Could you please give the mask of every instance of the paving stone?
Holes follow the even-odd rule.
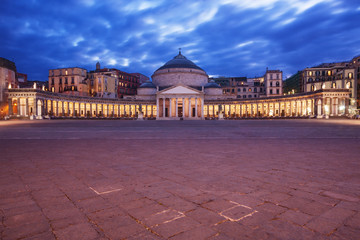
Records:
[[[39,235],[43,233],[51,230],[49,224],[45,222],[41,221],[41,222],[34,223],[30,223],[18,226],[7,228],[4,229],[3,234],[3,238],[6,239],[14,239],[29,238],[34,236],[35,235]]]
[[[191,235],[201,237],[209,231],[209,239],[349,239],[357,237],[359,226],[358,220],[360,188],[358,177],[358,137],[360,133],[359,121],[343,120],[284,120],[217,121],[101,121],[72,120],[58,121],[7,121],[5,125],[0,120],[0,147],[1,151],[0,186],[0,215],[9,225],[0,224],[3,239],[52,239],[50,224],[60,237],[67,238],[74,232],[90,239],[157,239],[176,238],[191,239]],[[233,223],[218,214],[224,213],[236,220],[244,216],[240,204],[258,212]],[[109,193],[104,192],[115,189],[122,189]],[[40,223],[33,224],[34,219]]]
[[[90,224],[86,223],[81,223],[79,224],[73,225],[69,225],[68,227],[61,229],[59,229],[54,231],[56,238],[57,239],[61,240],[76,239],[88,239],[90,240],[99,238],[99,234]]]
[[[183,199],[175,196],[167,196],[169,197],[159,199],[158,202],[166,206],[171,207],[171,208],[182,212],[186,212],[194,209],[197,208],[197,204],[193,204],[195,203]]]
[[[233,207],[237,206],[237,203],[234,203],[228,200],[222,199],[215,199],[215,200],[201,205],[203,206],[201,207],[209,209],[215,212],[219,213]]]
[[[172,240],[184,240],[199,239],[197,240],[203,239],[207,239],[212,236],[216,234],[216,231],[208,227],[202,226],[195,228],[188,231],[183,232],[176,235],[170,238]]]
[[[157,226],[153,228],[152,227],[153,231],[166,238],[169,238],[178,234],[189,230],[195,228],[200,225],[199,224],[199,223],[191,218],[187,217],[183,217],[173,221],[164,223]]]
[[[219,215],[219,214],[207,209],[200,207],[199,207],[194,210],[186,213],[185,214],[185,215],[192,218],[198,222],[206,226],[210,226],[226,220],[223,216]]]
[[[283,213],[278,216],[277,217],[283,220],[289,221],[296,224],[301,225],[301,226],[304,225],[312,219],[313,219],[313,216],[308,215],[303,213],[291,210],[289,210],[284,213]]]
[[[261,205],[260,205],[254,208],[258,211],[261,212],[263,211],[274,214],[275,216],[288,210],[288,209],[281,206],[276,205],[272,203],[265,203]]]

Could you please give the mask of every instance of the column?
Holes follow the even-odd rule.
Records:
[[[185,118],[185,98],[182,98],[182,117]]]
[[[191,112],[191,98],[188,98],[189,102],[189,118],[192,117]]]
[[[13,109],[12,100],[10,97],[8,100],[9,112],[9,116],[13,115]]]
[[[178,98],[176,98],[175,100],[176,102],[175,113],[176,119],[178,116]]]
[[[157,111],[157,115],[156,117],[158,120],[159,116],[159,103],[160,99],[158,98],[157,97],[156,105]]]
[[[197,112],[198,109],[198,105],[197,107],[198,103],[198,98],[195,98],[195,116],[197,119],[198,115],[198,110]]]
[[[165,118],[166,117],[165,112],[165,104],[166,98],[163,98],[163,117]]]
[[[168,113],[170,119],[172,116],[172,98],[169,98],[169,115]]]
[[[123,107],[124,111],[124,117],[126,117],[126,105],[124,103]]]
[[[248,107],[246,103],[245,106],[245,116],[248,117]]]
[[[25,116],[28,116],[29,115],[28,106],[29,108],[28,103],[28,99],[26,96],[25,100],[26,104],[25,112]]]
[[[132,105],[130,103],[129,108],[129,116],[132,117]]]
[[[201,103],[200,101],[201,106],[200,104],[201,110],[201,119],[204,119],[204,100],[205,99],[201,98]],[[209,106],[207,108],[209,113]]]
[[[114,119],[115,111],[115,107],[114,106],[116,105],[112,104],[112,116]]]

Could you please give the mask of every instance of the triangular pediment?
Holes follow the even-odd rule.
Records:
[[[163,90],[158,93],[159,94],[196,94],[194,95],[203,93],[202,92],[187,86],[179,85],[178,86],[174,86]]]

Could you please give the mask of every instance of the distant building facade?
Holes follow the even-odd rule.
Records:
[[[0,102],[6,101],[6,99],[5,90],[9,88],[17,88],[18,86],[16,75],[17,72],[15,63],[7,59],[3,58],[0,57]]]
[[[221,86],[223,91],[223,95],[231,96],[242,99],[267,97],[270,96],[281,96],[283,92],[282,91],[282,71],[278,70],[266,70],[265,76],[259,77],[250,78],[244,77],[225,77],[209,78],[209,81],[213,80],[213,81]]]
[[[302,71],[301,80],[302,92],[308,93],[309,92],[314,92],[321,89],[349,89],[350,93],[349,105],[354,109],[356,109],[357,89],[356,73],[354,67],[350,66],[349,62],[340,62],[338,63],[325,63],[315,67],[307,68]]]

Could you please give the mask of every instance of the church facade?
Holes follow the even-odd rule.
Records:
[[[46,117],[83,118],[118,118],[172,120],[181,120],[224,119],[282,117],[314,117],[343,116],[349,114],[349,99],[350,93],[348,89],[322,89],[313,92],[290,95],[267,96],[259,98],[241,99],[223,94],[222,88],[214,82],[210,81],[206,72],[180,53],[155,71],[152,76],[152,80],[141,84],[137,91],[137,95],[121,99],[115,99],[67,95],[34,89],[8,89],[9,116],[27,117],[39,119]]]

